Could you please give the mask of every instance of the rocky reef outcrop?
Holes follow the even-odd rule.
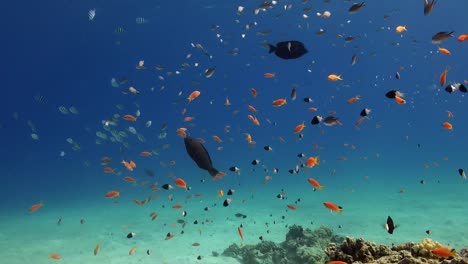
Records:
[[[468,264],[468,258],[466,258],[466,251],[462,250],[459,254],[454,254],[454,256],[449,258],[441,258],[431,253],[432,250],[442,247],[447,247],[440,243],[427,238],[419,243],[409,243],[391,246],[379,245],[365,240],[361,238],[355,239],[348,237],[339,245],[332,243],[324,250],[330,260],[337,260],[355,264],[371,263],[380,264],[461,264]]]
[[[363,264],[367,263],[378,264],[468,264],[468,248],[464,248],[459,252],[448,258],[438,257],[431,252],[436,248],[447,247],[440,243],[427,238],[418,243],[407,243],[399,245],[388,246],[384,245],[378,245],[360,238],[343,237],[336,234],[329,228],[323,227],[316,230],[305,229],[297,225],[293,225],[289,229],[284,242],[280,243],[276,243],[269,241],[263,241],[254,245],[241,245],[233,244],[223,251],[223,255],[235,258],[244,264],[294,264],[315,263],[319,264],[326,263],[330,261],[342,261],[349,264]]]
[[[328,259],[324,251],[325,248],[331,243],[343,241],[344,237],[339,236],[333,233],[331,229],[324,227],[314,230],[306,229],[297,225],[293,225],[289,229],[284,242],[280,243],[276,243],[269,241],[262,241],[255,245],[248,245],[240,246],[234,243],[224,251],[223,255],[236,258],[243,264],[274,264],[317,263],[325,263]]]

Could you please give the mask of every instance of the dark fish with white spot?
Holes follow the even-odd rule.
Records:
[[[184,141],[187,152],[191,158],[198,166],[200,168],[209,172],[209,173],[213,178],[219,175],[220,173],[218,170],[213,167],[212,162],[212,161],[208,152],[204,146],[203,145],[203,144],[192,138],[188,136],[184,138]]]
[[[388,215],[387,221],[385,225],[385,228],[389,234],[393,234],[394,230],[397,227],[394,224],[393,219],[389,216]]]
[[[312,125],[316,125],[320,123],[321,121],[322,123],[323,118],[320,116],[314,116],[312,120],[311,119],[311,123]]]
[[[461,167],[458,171],[460,176],[464,179],[467,179],[467,177],[463,169]]]
[[[269,49],[269,53],[275,53],[275,55],[283,59],[296,59],[306,54],[308,51],[302,42],[292,40],[292,41],[277,42],[276,46],[269,44],[268,45]]]

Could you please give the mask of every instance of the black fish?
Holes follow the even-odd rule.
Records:
[[[424,0],[424,15],[429,15],[430,13],[433,9],[435,4],[436,4],[437,0]]]
[[[464,170],[461,168],[458,170],[460,176],[464,179],[467,179],[467,177]]]
[[[275,53],[275,55],[283,59],[296,59],[302,56],[308,52],[303,43],[298,41],[283,41],[285,42],[280,42],[275,45],[277,46],[274,46],[270,44],[268,44],[269,49],[269,53]]]
[[[353,14],[357,12],[364,6],[365,6],[365,2],[360,2],[362,3],[356,3],[351,6],[348,10],[349,13]]]
[[[360,116],[363,117],[364,117],[368,116],[371,111],[369,108],[367,108],[363,109],[360,113]]]
[[[318,124],[324,119],[320,116],[314,116],[312,120],[311,119],[311,124],[314,125]]]
[[[392,90],[388,91],[385,95],[386,97],[391,99],[395,99],[396,96],[401,97],[403,97],[403,93],[399,92],[401,91],[395,90]]]
[[[203,144],[188,136],[184,138],[184,141],[187,152],[191,158],[198,166],[200,168],[208,171],[213,178],[219,175],[220,172],[213,167],[211,159],[208,152],[207,151],[203,145]]]
[[[387,221],[385,227],[387,231],[389,234],[393,234],[393,232],[396,227],[394,224],[394,223],[391,217],[389,216],[388,215]]]
[[[439,32],[434,35],[433,35],[432,39],[432,43],[435,44],[439,44],[445,40],[451,37],[454,37],[453,33],[455,32],[453,31],[449,31],[451,32]]]

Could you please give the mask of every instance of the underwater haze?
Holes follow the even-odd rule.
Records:
[[[424,1],[387,0],[369,1],[350,13],[353,2],[340,0],[268,1],[128,1],[8,1],[1,18],[4,29],[1,53],[4,63],[0,118],[0,152],[2,183],[0,187],[0,258],[9,264],[30,263],[241,263],[239,259],[222,256],[222,252],[233,243],[240,245],[258,244],[262,240],[283,241],[289,227],[295,224],[312,229],[327,227],[342,236],[356,237],[387,245],[432,239],[457,250],[468,247],[467,148],[468,25],[466,21],[467,0],[437,1],[430,12],[424,13]],[[396,226],[392,235],[385,226],[390,215]],[[221,172],[213,178],[207,170],[207,165]],[[185,146],[186,138],[194,139],[195,146]]]

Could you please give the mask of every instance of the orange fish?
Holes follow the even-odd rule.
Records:
[[[447,117],[449,118],[453,118],[454,116],[452,112],[448,110],[446,111],[447,113]]]
[[[249,120],[254,124],[258,126],[260,125],[259,120],[255,117],[251,115],[248,115]]]
[[[257,96],[257,92],[255,88],[251,88],[250,91],[253,97],[255,98]]]
[[[95,248],[94,251],[94,255],[96,256],[100,250],[100,246],[101,247],[100,243],[98,243]]]
[[[187,128],[185,128],[181,127],[183,128],[178,128],[176,131],[179,136],[185,138],[187,134],[186,135]]]
[[[395,100],[397,104],[406,104],[406,100],[401,97],[397,95],[395,95]]]
[[[188,102],[190,102],[197,98],[200,94],[200,92],[198,91],[194,91],[188,96],[187,100],[188,98]]]
[[[126,162],[128,161],[122,160],[122,162],[121,162],[129,171],[133,171],[134,168],[136,168],[136,164],[132,161]]]
[[[182,121],[186,122],[190,122],[194,120],[196,118],[194,117],[188,116],[183,118],[185,119]]]
[[[175,181],[175,185],[180,188],[184,188],[184,189],[188,190],[188,187],[185,181],[181,178],[177,178]]]
[[[103,157],[101,160],[101,165],[107,165],[113,160],[109,157]]]
[[[301,133],[305,127],[305,123],[303,121],[301,124],[297,125],[293,131],[295,134]]]
[[[141,153],[140,151],[140,156],[145,157],[152,156],[152,152],[148,151],[142,151]]]
[[[124,115],[123,118],[124,120],[133,122],[137,121],[137,117],[133,116],[134,115],[126,114],[128,115]]]
[[[318,181],[312,178],[308,178],[308,182],[317,189],[319,190],[323,190],[323,186],[321,185],[320,184]]]
[[[226,96],[226,99],[224,105],[225,107],[226,105],[226,107],[231,105],[231,104],[228,98]]]
[[[462,42],[468,40],[468,34],[462,34],[457,38],[458,42]]]
[[[127,176],[123,178],[124,180],[124,181],[132,183],[135,183],[136,181],[133,177],[129,176]]]
[[[238,232],[241,239],[242,241],[243,239],[243,232],[241,226],[238,227]]]
[[[310,168],[311,168],[319,164],[319,156],[315,156],[317,157],[309,157],[306,161],[306,166]]]
[[[275,73],[264,73],[264,77],[267,78],[274,78],[275,77]]]
[[[327,262],[327,264],[347,264],[347,262],[341,261],[331,261]]]
[[[114,169],[109,167],[104,167],[106,168],[103,168],[104,173],[115,173]]]
[[[273,101],[272,105],[276,107],[280,107],[286,104],[287,102],[285,98],[279,98],[281,99],[277,99]]]
[[[44,202],[42,201],[38,203],[33,205],[28,209],[29,213],[32,213],[36,211],[41,208],[44,204]]]
[[[182,207],[182,205],[178,204],[176,204],[172,206],[172,208],[177,209],[181,209]]]
[[[53,253],[49,255],[49,258],[56,260],[60,260],[61,258],[61,256],[59,254]]]
[[[257,112],[256,108],[251,105],[248,105],[248,109],[253,112],[255,112],[253,113]]]
[[[451,53],[448,49],[440,47],[439,46],[438,51],[442,54],[447,55],[451,55]]]
[[[431,253],[439,257],[443,258],[447,258],[456,256],[456,252],[455,249],[451,249],[444,247],[439,247],[432,250],[431,249]]]
[[[105,196],[107,198],[114,198],[120,196],[120,192],[116,191],[110,191],[106,193]]]
[[[216,142],[221,143],[222,143],[222,141],[220,137],[215,135],[214,134],[213,138]]]
[[[324,202],[324,206],[331,210],[332,211],[339,212],[337,213],[342,213],[343,208],[340,206],[339,206],[332,202]]]
[[[361,98],[358,94],[357,96],[352,97],[347,100],[348,105],[349,104],[352,104],[362,99]]]
[[[224,192],[222,189],[218,191],[218,197],[222,198],[224,196]]]
[[[447,76],[449,69],[447,66],[446,68],[440,75],[439,79],[439,83],[441,87],[445,86],[446,82]]]
[[[296,206],[292,204],[288,204],[287,207],[288,208],[291,210],[297,210],[297,206]]]
[[[341,75],[333,74],[329,74],[331,75],[328,75],[327,79],[330,81],[336,81],[343,80],[341,77]]]
[[[442,123],[442,125],[445,129],[449,130],[453,130],[453,125],[449,122],[446,122]]]
[[[135,253],[136,249],[136,247],[132,247],[129,251],[129,255],[133,255]]]

